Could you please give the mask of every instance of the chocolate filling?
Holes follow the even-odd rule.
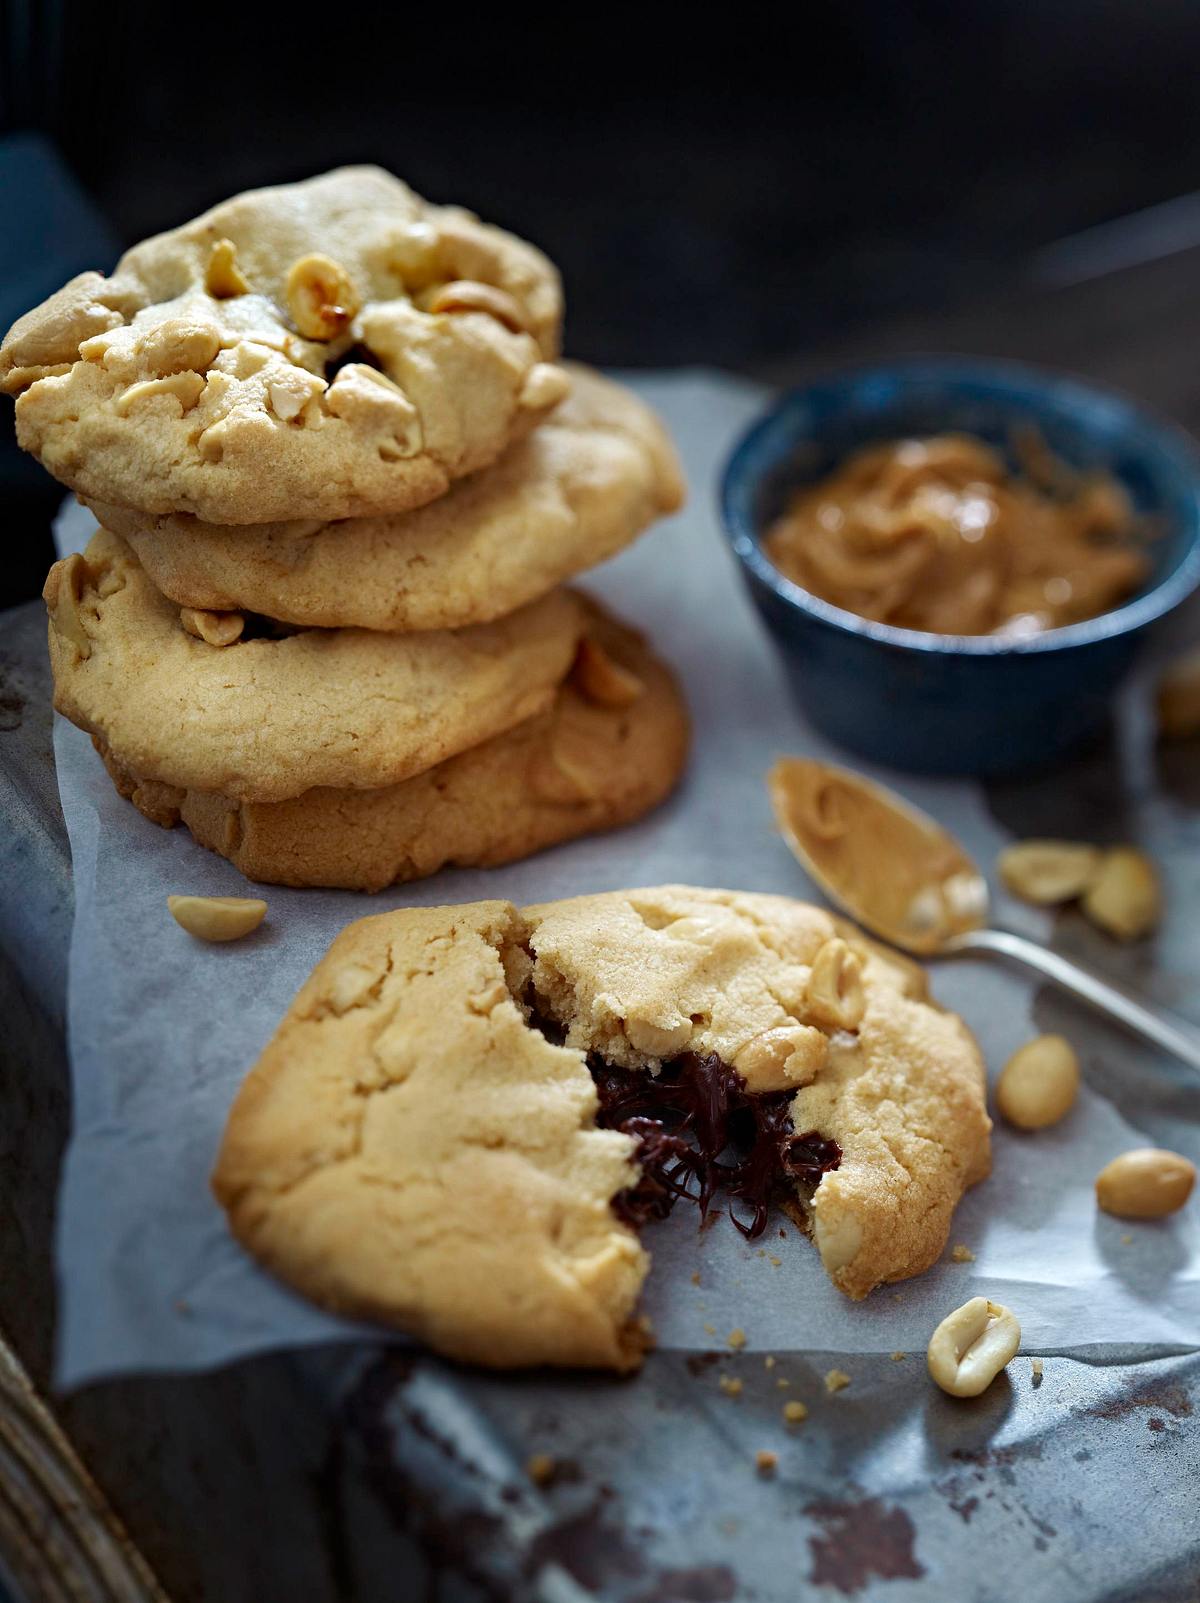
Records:
[[[716,1055],[686,1054],[664,1065],[658,1076],[613,1067],[593,1055],[588,1061],[600,1102],[596,1125],[621,1131],[637,1139],[635,1159],[642,1171],[638,1183],[615,1196],[612,1205],[619,1218],[634,1229],[666,1216],[679,1198],[697,1203],[705,1220],[717,1189],[728,1192],[730,1219],[748,1240],[764,1231],[773,1194],[787,1183],[816,1184],[823,1174],[839,1167],[843,1153],[837,1142],[812,1131],[796,1135],[790,1112],[792,1092],[749,1094],[743,1077]],[[743,1205],[743,1218],[735,1210],[735,1203]]]

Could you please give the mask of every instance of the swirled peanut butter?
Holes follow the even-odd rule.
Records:
[[[1026,440],[1024,473],[1013,474],[1001,456],[978,439],[959,433],[893,441],[855,452],[826,478],[798,490],[763,542],[769,557],[787,577],[822,599],[871,620],[935,633],[1028,635],[1098,615],[1126,599],[1144,579],[1148,565],[1139,540],[1138,522],[1123,487],[1109,475],[1078,475],[1052,457],[1040,440]]]
[[[777,823],[787,842],[815,880],[869,929],[909,951],[932,953],[952,934],[979,926],[987,907],[986,886],[975,865],[952,837],[924,815],[909,809],[895,796],[850,771],[808,759],[784,758],[769,773],[768,784]]]

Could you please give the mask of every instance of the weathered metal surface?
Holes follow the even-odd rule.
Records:
[[[419,1537],[435,1572],[468,1581],[487,1598],[554,1600],[598,1596],[626,1603],[789,1603],[800,1597],[894,1600],[950,1597],[984,1603],[1193,1599],[1200,1589],[1198,1355],[1132,1365],[1046,1358],[1040,1383],[1025,1358],[979,1400],[949,1400],[925,1382],[923,1353],[893,1359],[777,1354],[775,1366],[725,1351],[698,1358],[659,1353],[635,1383],[572,1376],[515,1380],[460,1372],[426,1359],[382,1356],[366,1361],[344,1404],[364,1472],[394,1519]],[[530,1453],[551,1454],[557,1474],[544,1490],[530,1484],[524,1462]],[[835,1362],[853,1376],[849,1388],[829,1397],[822,1376]],[[808,1401],[809,1419],[789,1428],[780,1413],[787,1396]],[[765,1477],[754,1466],[763,1448],[778,1453],[778,1471]],[[736,1397],[721,1389],[720,1378],[737,1376],[744,1383]]]

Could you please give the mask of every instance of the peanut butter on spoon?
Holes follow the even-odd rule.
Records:
[[[867,928],[901,948],[922,955],[934,954],[950,936],[980,927],[987,913],[987,887],[977,868],[951,835],[888,791],[847,770],[805,759],[780,759],[771,770],[768,783],[778,826],[795,854],[822,888]]]
[[[1008,931],[985,927],[990,904],[986,881],[968,854],[949,832],[893,792],[849,770],[809,759],[783,758],[769,771],[768,786],[778,826],[797,859],[831,900],[866,929],[903,950],[922,957],[967,955],[998,956],[1039,972],[1100,1011],[1200,1071],[1200,1037],[1194,1027],[1151,1009],[1099,976],[1034,941]]]

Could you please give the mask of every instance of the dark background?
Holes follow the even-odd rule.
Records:
[[[873,317],[953,305],[1026,278],[1079,270],[1071,251],[1046,250],[1068,236],[1200,189],[1200,6],[1193,0],[862,0],[837,6],[774,8],[558,8],[552,11],[454,6],[189,6],[6,0],[0,86],[2,128],[45,134],[121,245],[163,228],[250,184],[297,178],[343,161],[376,160],[434,199],[458,201],[536,241],[560,264],[567,285],[569,351],[603,365],[707,364],[765,372]],[[0,262],[23,284],[22,252],[55,284],[83,266],[110,267],[102,231],[86,260],[62,260],[54,219],[30,226],[19,161],[6,177]],[[14,468],[7,448],[5,497],[23,532],[0,602],[35,592],[48,557],[43,527],[58,494],[46,479]],[[1170,209],[1162,228],[1200,237],[1200,201]]]

